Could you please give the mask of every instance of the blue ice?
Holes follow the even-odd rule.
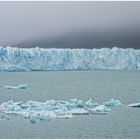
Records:
[[[40,120],[48,120],[56,118],[62,118],[66,119],[73,118],[73,115],[88,115],[90,114],[101,115],[109,113],[111,110],[112,109],[107,107],[114,107],[118,105],[119,105],[119,100],[115,100],[113,99],[105,104],[98,105],[100,104],[96,103],[96,107],[94,102],[93,104],[91,99],[85,102],[82,100],[75,99],[71,99],[67,101],[52,100],[48,100],[44,102],[34,101],[28,100],[30,101],[25,101],[15,102],[11,100],[8,101],[1,104],[0,107],[0,113],[2,113],[6,115],[19,115],[30,120],[31,123],[35,123]]]
[[[107,103],[104,103],[106,106],[113,107],[121,105],[121,102],[118,100],[116,100],[112,98],[111,100],[106,102]]]

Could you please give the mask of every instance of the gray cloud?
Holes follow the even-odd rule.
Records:
[[[79,30],[88,32],[90,31],[101,34],[105,34],[109,30],[112,32],[118,31],[122,32],[122,31],[131,33],[131,31],[137,30],[140,26],[140,17],[139,19],[140,11],[140,2],[97,2],[93,1],[85,2],[87,1],[79,2],[50,2],[46,1],[40,2],[25,2],[27,1],[21,2],[2,2],[1,0],[0,5],[0,44],[3,45],[12,44],[16,44],[30,40],[34,39],[43,38],[47,40],[50,39],[57,38],[71,32],[74,34],[74,32],[78,32]]]

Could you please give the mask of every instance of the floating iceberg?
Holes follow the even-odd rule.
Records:
[[[135,50],[130,48],[124,49],[115,47],[111,49],[107,48],[97,49],[54,49],[56,48],[50,49],[45,49],[36,47],[36,48],[25,49],[25,48],[0,47],[0,71],[35,71],[60,70],[84,70],[105,69],[140,69],[140,50]]]
[[[106,114],[112,110],[108,108],[104,105],[100,105],[92,109],[88,109],[88,110],[91,114],[102,115]]]
[[[113,107],[121,105],[121,102],[119,100],[111,99],[111,100],[103,104],[107,105],[105,106]]]
[[[89,113],[89,111],[88,110],[76,108],[77,109],[73,109],[69,112],[73,115],[88,115]]]
[[[110,108],[109,108],[105,105],[99,105],[95,106],[91,104],[91,99],[86,102],[76,99],[71,99],[68,101],[50,100],[44,101],[46,102],[30,101],[25,101],[15,102],[11,100],[8,101],[1,104],[0,107],[0,118],[8,118],[8,116],[18,115],[29,119],[31,123],[35,123],[40,120],[40,121],[43,120],[49,121],[51,119],[57,118],[66,119],[73,118],[73,115],[83,115],[96,114],[100,115],[107,114],[109,111],[110,113]]]
[[[7,89],[26,89],[27,87],[27,85],[25,84],[21,85],[15,86],[3,86]]]
[[[89,106],[93,106],[92,99],[91,97],[86,103],[85,101],[85,105]]]
[[[71,114],[64,114],[66,115],[57,116],[57,118],[69,119],[74,117],[73,116],[72,114]]]
[[[85,105],[89,107],[95,106],[99,106],[99,103],[92,103],[92,98],[90,98],[86,103],[85,101]]]
[[[134,104],[129,104],[128,107],[140,107],[140,103],[132,103]]]

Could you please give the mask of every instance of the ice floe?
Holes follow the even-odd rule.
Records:
[[[100,105],[92,109],[88,109],[88,111],[92,114],[101,115],[106,114],[112,110],[108,108],[104,105]]]
[[[85,105],[89,107],[96,106],[100,105],[98,104],[100,103],[94,103],[92,102],[92,98],[90,98],[86,103],[85,101]]]
[[[76,108],[69,111],[72,115],[88,115],[89,113],[89,111],[84,109],[78,108]]]
[[[132,103],[134,104],[129,104],[128,107],[140,107],[140,103]]]
[[[27,89],[27,85],[25,84],[21,84],[23,85],[13,86],[10,85],[4,86],[6,89]]]
[[[4,102],[1,104],[0,105],[0,118],[7,118],[7,116],[16,116],[16,115],[24,117],[22,118],[27,118],[29,119],[31,123],[35,123],[38,121],[44,120],[48,121],[51,119],[57,118],[66,119],[73,118],[73,115],[87,115],[91,114],[96,115],[101,115],[109,113],[111,110],[111,108],[117,106],[118,104],[121,105],[121,103],[117,100],[112,99],[110,102],[106,102],[106,104],[104,104],[92,103],[92,101],[90,98],[89,100],[85,102],[82,100],[75,99],[71,99],[67,101],[59,100],[46,100],[45,102],[33,101],[32,100],[26,101],[15,102],[11,100]],[[111,101],[111,105],[109,104]],[[114,101],[114,105],[113,103]]]
[[[113,107],[121,105],[121,102],[118,100],[116,100],[112,98],[111,100],[106,102],[107,103],[104,103],[106,106]]]

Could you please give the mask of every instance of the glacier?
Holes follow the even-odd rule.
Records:
[[[48,49],[41,48],[35,47],[37,48],[23,48],[11,47],[7,46],[9,47],[0,47],[0,71],[40,71],[61,70],[86,70],[107,69],[140,69],[140,50],[136,50],[132,48],[122,49],[124,48],[119,48],[115,47],[111,49],[107,48],[95,49],[66,49],[46,48]]]
[[[43,102],[28,100],[30,101],[23,101],[15,102],[11,100],[4,102],[0,104],[0,118],[4,118],[8,120],[12,117],[15,116],[21,116],[30,120],[31,123],[36,123],[37,121],[41,121],[43,120],[48,121],[52,119],[58,118],[63,119],[68,119],[73,118],[74,115],[104,115],[110,112],[112,108],[104,104],[99,104],[99,103],[95,105],[90,98],[87,102],[82,101],[84,100],[74,99],[69,99],[68,101],[58,100],[47,100]],[[116,100],[117,101],[121,102],[118,100],[112,99],[114,100],[108,101],[108,103],[110,102],[114,105],[112,107],[116,107],[119,104],[116,104]],[[117,105],[115,106],[114,104],[115,104]]]

